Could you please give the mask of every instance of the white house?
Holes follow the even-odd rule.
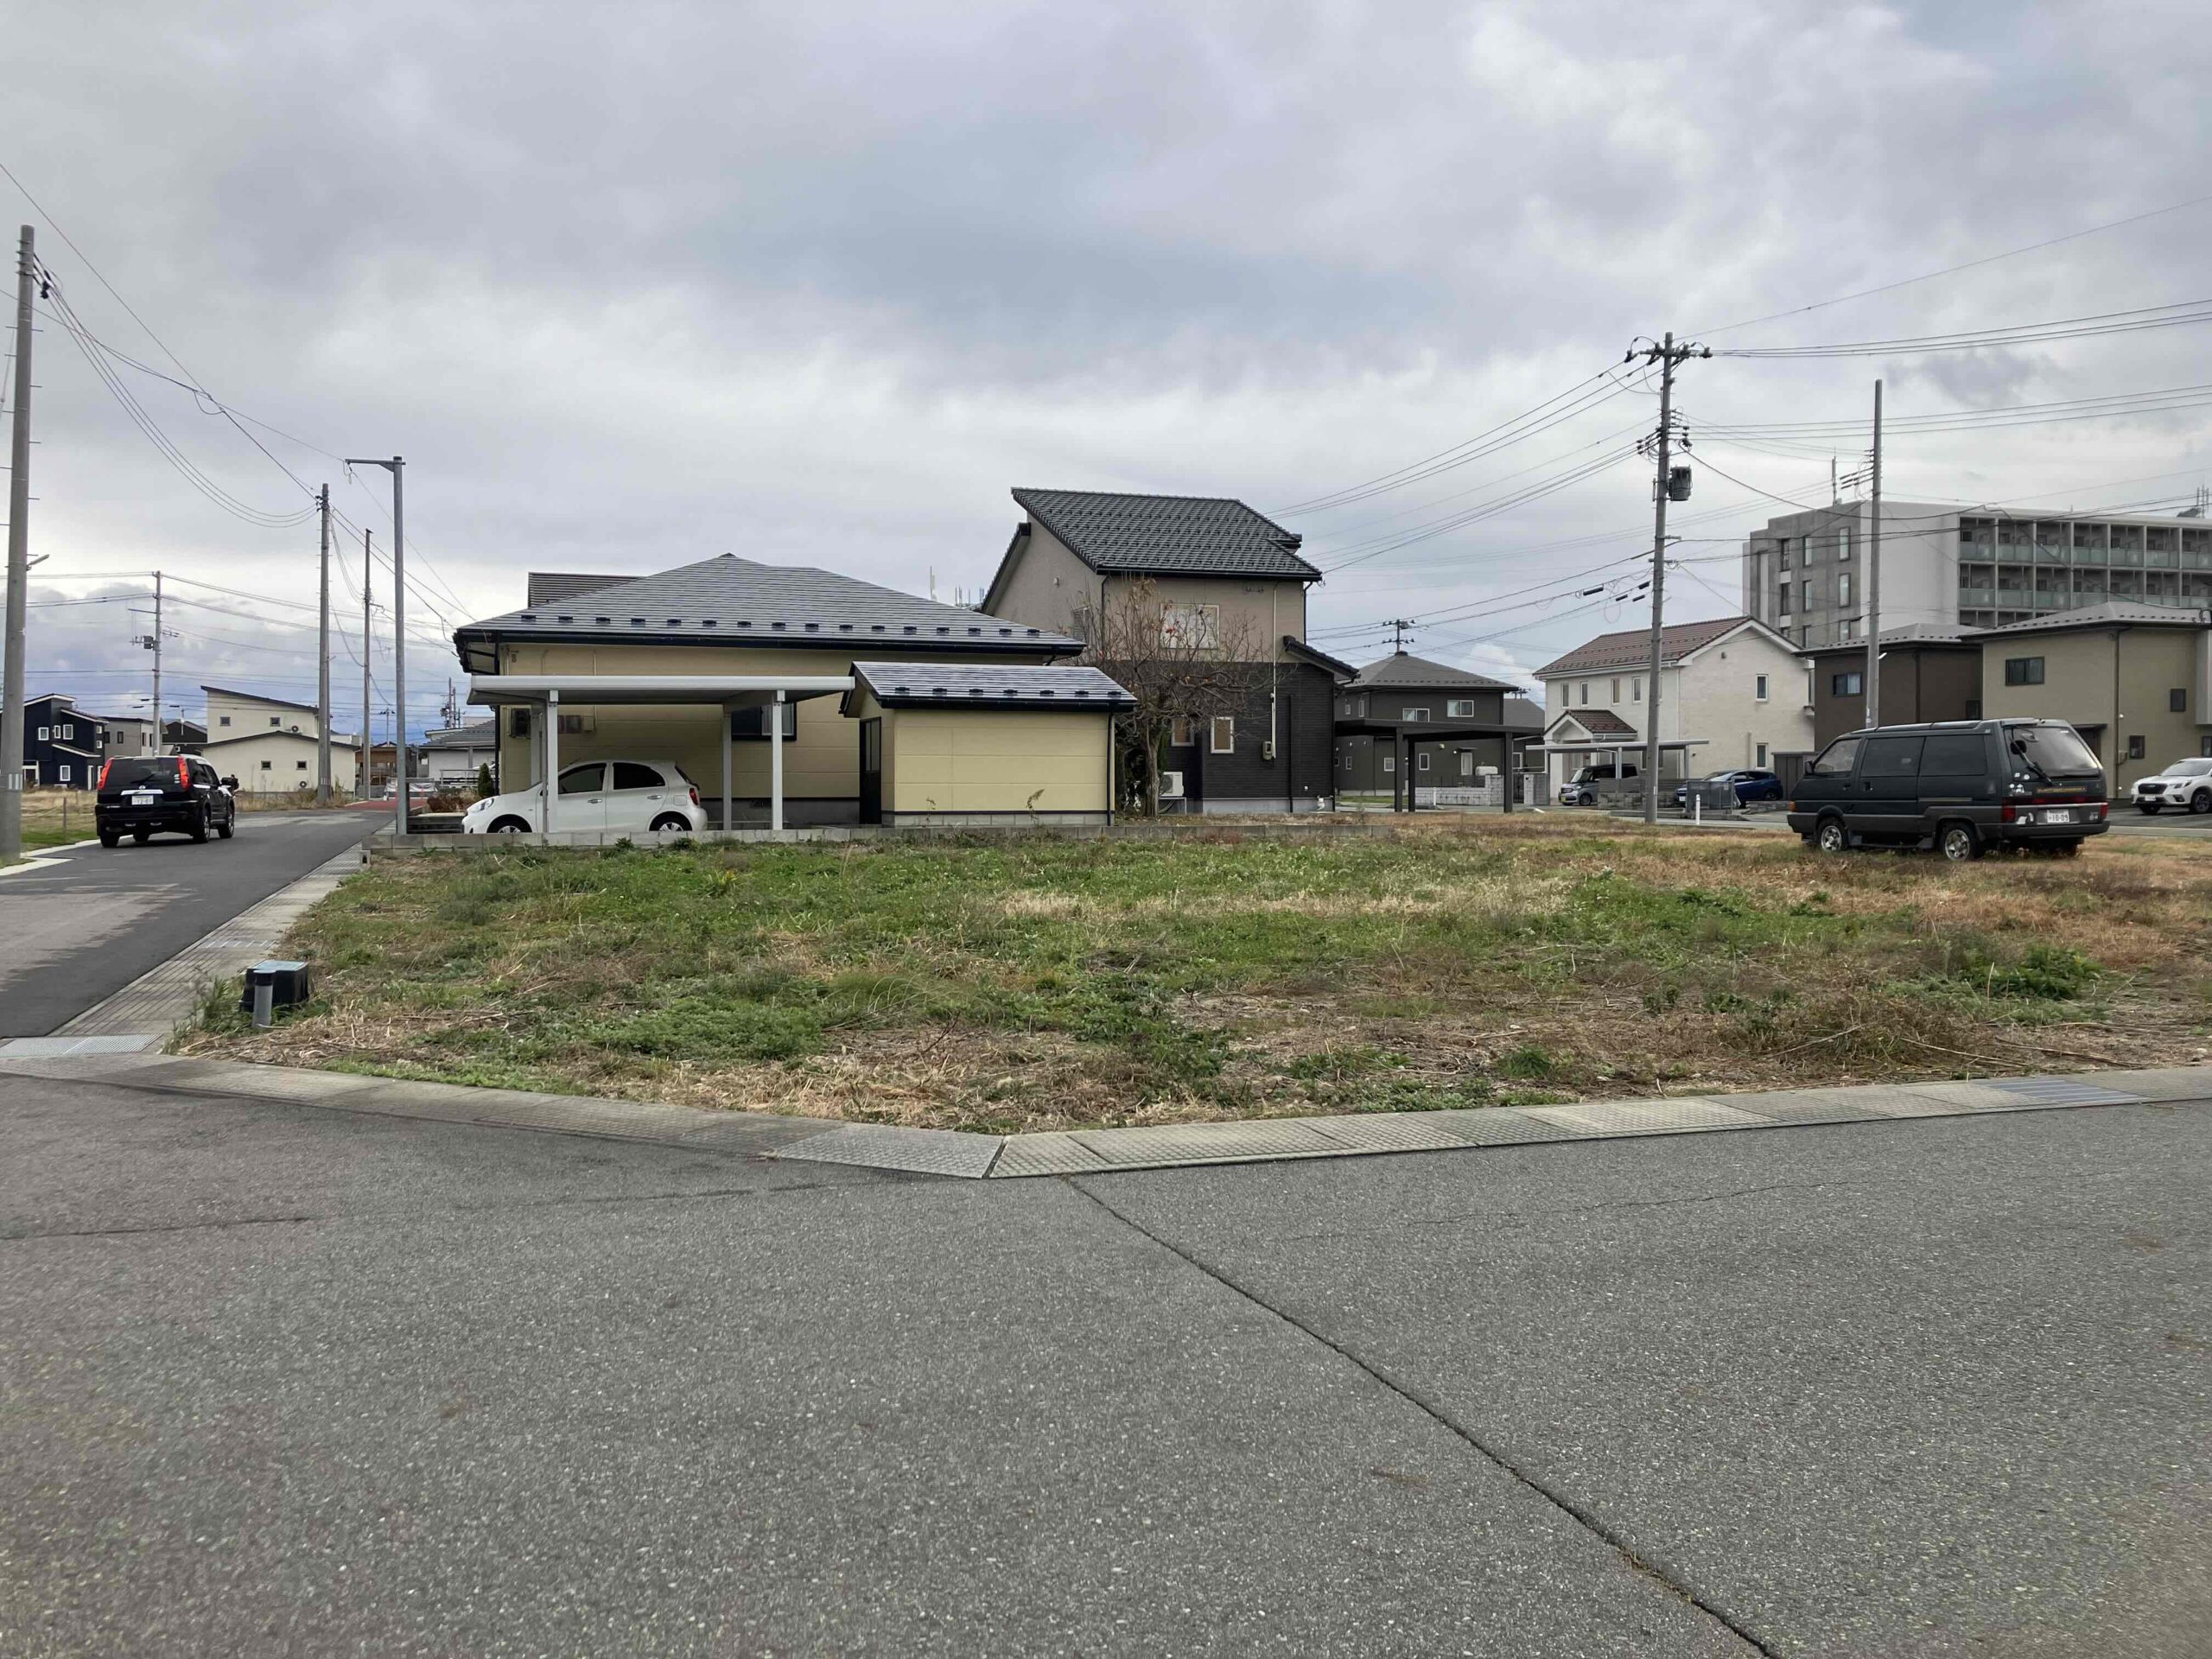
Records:
[[[1771,628],[1745,616],[1668,626],[1662,632],[1660,728],[1662,778],[1695,776],[1731,767],[1772,767],[1780,755],[1808,752],[1813,746],[1813,723],[1806,663],[1790,644]],[[1545,743],[1553,792],[1585,764],[1609,765],[1617,758],[1641,769],[1648,731],[1649,634],[1646,628],[1600,635],[1535,671],[1544,686]]]
[[[240,792],[288,793],[317,785],[321,723],[315,706],[203,684],[207,704],[206,723],[208,736],[200,750],[223,775],[236,778]],[[332,780],[334,787],[348,787],[357,773],[357,740],[349,734],[332,734]]]
[[[452,728],[435,729],[425,734],[421,746],[422,761],[419,775],[435,785],[467,788],[474,785],[482,766],[496,766],[498,741],[497,721],[487,718]]]

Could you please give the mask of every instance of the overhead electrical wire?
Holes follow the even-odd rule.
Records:
[[[1809,346],[1721,348],[1713,351],[1713,357],[1770,359],[1889,356],[2032,344],[2212,322],[2212,300],[2201,300],[2030,324],[1887,340],[1847,341]]]

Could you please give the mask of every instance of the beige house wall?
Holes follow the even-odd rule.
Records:
[[[2212,731],[2207,676],[2212,631],[2142,626],[1984,639],[1982,642],[1982,705],[1985,717],[2059,718],[2080,728],[2103,728],[2089,735],[2117,795],[2177,759],[2201,754],[2203,738]],[[2044,661],[2044,682],[2039,685],[2007,685],[2006,660],[2037,656]],[[2145,756],[2134,761],[2126,759],[2128,737],[2145,737]],[[2183,691],[2183,711],[2170,709],[2171,692]]]
[[[577,674],[849,676],[855,653],[829,650],[509,642],[500,646],[500,672],[518,675]],[[721,791],[720,709],[711,705],[626,704],[595,705],[563,696],[561,712],[581,717],[588,730],[560,734],[558,764],[617,758],[674,761],[688,773],[703,798],[718,798]],[[788,800],[857,798],[859,779],[857,723],[840,714],[840,696],[830,694],[798,702],[794,737],[784,744],[784,794]],[[499,788],[517,791],[537,784],[543,751],[540,734],[516,736],[512,710],[502,710],[499,727]],[[771,745],[765,738],[731,742],[733,796],[763,799],[770,794]],[[949,662],[1038,664],[1052,660],[1040,652],[962,653]],[[884,639],[861,660],[928,660]]]
[[[209,740],[250,735],[265,732],[294,731],[314,736],[319,733],[319,721],[315,710],[212,690],[207,692],[207,724]]]
[[[279,729],[218,743],[212,739],[204,755],[221,776],[237,778],[241,793],[285,793],[317,785],[319,739],[311,735]],[[351,789],[356,779],[355,744],[335,738],[332,743],[332,779],[334,787]]]
[[[884,809],[896,814],[1040,812],[1103,813],[1108,810],[1110,714],[1096,712],[895,709],[885,711]],[[863,700],[863,715],[875,712],[872,700]]]
[[[992,613],[1006,620],[1074,635],[1080,616],[1099,607],[1102,581],[1046,528],[1032,521],[1031,531]]]

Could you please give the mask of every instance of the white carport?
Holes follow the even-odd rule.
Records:
[[[543,766],[538,785],[544,790],[543,830],[553,833],[557,789],[560,703],[563,696],[588,704],[654,704],[715,707],[721,709],[721,825],[730,827],[733,814],[730,713],[741,708],[769,706],[771,830],[784,829],[782,707],[785,703],[850,691],[855,682],[849,676],[665,676],[573,673],[550,676],[478,675],[470,679],[470,702],[493,707],[518,704],[538,708]]]

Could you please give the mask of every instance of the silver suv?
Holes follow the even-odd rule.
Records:
[[[2212,757],[2183,759],[2174,762],[2159,773],[2139,780],[2133,787],[2133,804],[2145,815],[2154,815],[2167,806],[2199,814],[2212,813]]]

